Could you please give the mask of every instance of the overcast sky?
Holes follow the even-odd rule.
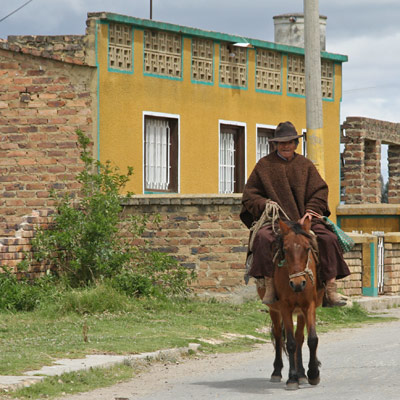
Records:
[[[398,93],[400,89],[400,0],[319,0],[320,14],[327,16],[327,51],[347,55],[350,60],[343,66],[343,98],[341,110],[341,122],[348,116],[362,116],[396,122],[400,122],[400,97]],[[303,12],[303,0],[153,0],[153,19],[155,20],[269,41],[274,41],[273,16],[285,13]],[[0,38],[5,38],[9,35],[37,35],[84,34],[86,16],[87,12],[108,11],[141,18],[149,18],[150,0],[32,0],[29,4],[0,23]],[[0,19],[1,19],[29,0],[1,0]]]

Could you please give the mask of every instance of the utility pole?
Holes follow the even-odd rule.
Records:
[[[152,4],[152,0],[150,0],[150,20],[152,20],[152,7],[153,9]]]
[[[305,69],[306,109],[307,145],[307,157],[313,161],[322,177],[325,179],[325,162],[324,151],[323,128],[322,100],[321,79],[321,58],[319,12],[318,0],[304,0],[304,17]]]

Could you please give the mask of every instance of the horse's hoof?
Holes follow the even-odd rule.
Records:
[[[309,377],[308,382],[311,385],[318,385],[320,382],[320,377],[318,376],[317,378],[311,379]]]
[[[281,382],[282,377],[280,376],[274,376],[272,375],[270,379],[270,382],[272,382],[276,383]]]
[[[299,380],[299,384],[302,385],[309,383],[309,381],[307,377],[300,377]]]
[[[286,390],[298,390],[299,388],[299,383],[297,382],[287,382],[286,386]]]

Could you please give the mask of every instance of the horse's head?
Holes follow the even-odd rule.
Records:
[[[311,222],[308,218],[302,225],[296,222],[284,222],[280,220],[279,224],[281,232],[282,250],[285,260],[285,264],[288,268],[289,280],[289,284],[294,292],[301,292],[305,289],[307,282],[307,276],[311,279],[311,283],[313,283],[313,274],[309,267],[312,258],[311,245],[311,236],[310,232]]]

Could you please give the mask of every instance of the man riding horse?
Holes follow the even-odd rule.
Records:
[[[279,124],[274,133],[274,138],[268,140],[276,144],[275,151],[259,160],[246,183],[243,193],[240,218],[249,229],[258,221],[267,206],[280,207],[291,221],[298,221],[302,224],[307,219],[311,219],[311,228],[317,238],[319,253],[319,279],[325,286],[325,300],[327,306],[343,306],[347,302],[336,292],[336,279],[344,278],[350,274],[349,268],[344,260],[336,235],[326,227],[318,216],[329,216],[330,212],[328,204],[328,186],[319,174],[313,163],[302,155],[295,153],[300,137],[292,123],[288,121]],[[258,294],[265,305],[273,304],[276,300],[273,282],[275,248],[274,244],[276,240],[275,227],[267,224],[260,227],[255,233],[251,247],[252,261],[247,274],[255,278]],[[279,217],[285,219],[283,215]]]

